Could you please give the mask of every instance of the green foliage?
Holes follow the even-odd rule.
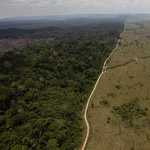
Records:
[[[136,130],[137,129],[141,129],[141,126],[137,124],[138,125],[135,125]]]
[[[111,118],[109,116],[107,122],[108,123],[110,123]]]
[[[15,93],[14,92],[11,88],[1,87],[0,88],[0,102],[1,106],[0,104],[0,109],[5,110],[7,110],[8,107],[9,109],[10,103],[13,97],[14,98],[15,97]]]
[[[150,141],[150,137],[148,133],[147,136],[147,140]]]
[[[28,103],[33,100],[33,96],[32,92],[29,91],[25,93],[27,94],[24,95],[24,100],[27,104]]]
[[[6,116],[2,115],[4,116],[0,116],[0,126],[4,125],[6,122]]]
[[[143,85],[140,81],[139,83],[140,87],[143,87],[144,85],[144,83]]]
[[[99,38],[102,40],[109,37],[111,38],[114,37],[118,38],[120,34],[123,30],[124,26],[124,21],[112,20],[109,19],[105,21],[101,20],[93,19],[86,19],[80,20],[82,19],[78,20],[67,21],[55,22],[48,23],[48,27],[44,28],[40,27],[35,29],[26,29],[14,28],[4,29],[0,29],[0,39],[6,39],[10,38],[14,39],[27,38],[33,38],[37,39],[44,38],[55,38],[60,39],[68,37],[72,37],[69,43],[72,45],[76,45],[79,41],[73,37],[76,37],[77,35],[80,39],[80,36],[84,36],[87,38],[86,43],[86,46],[89,46],[94,42],[89,40],[88,38],[89,37],[84,35],[89,35],[93,37],[95,39]],[[36,51],[38,52],[41,50],[38,48],[36,48]],[[51,27],[50,24],[55,24],[56,26],[51,25]],[[61,44],[58,44],[59,47],[61,47]],[[43,24],[45,22],[42,22],[42,26]],[[98,34],[98,38],[97,36]]]
[[[104,101],[100,101],[100,105],[109,106],[110,104],[108,100],[102,100]]]
[[[109,97],[113,97],[112,98],[116,97],[116,94],[112,92],[111,93],[107,93],[108,98]]]
[[[117,84],[116,87],[118,89],[122,88],[120,87],[122,86]]]
[[[135,77],[133,76],[129,76],[130,79],[133,79]]]
[[[59,150],[58,146],[57,148],[58,144],[56,139],[53,139],[48,141],[46,146],[47,148],[47,150],[54,149],[55,150]]]
[[[5,85],[9,84],[10,80],[10,78],[6,75],[1,75],[0,78],[0,83]]]
[[[84,26],[75,25],[71,25],[56,27],[50,27],[46,29],[29,30],[11,29],[5,30],[5,32],[1,31],[0,38],[6,38],[31,37],[43,37],[55,36],[55,40],[48,43],[45,43],[29,45],[21,49],[17,49],[3,53],[0,57],[0,107],[1,143],[0,148],[8,150],[9,149],[40,149],[44,150],[48,149],[63,150],[72,150],[78,147],[81,143],[81,137],[83,129],[82,110],[102,68],[103,63],[115,46],[115,40],[111,40],[117,38],[124,26],[123,22],[111,21],[101,21],[103,22],[90,23]],[[109,106],[109,102],[106,100],[102,101],[102,105]],[[109,96],[113,97],[116,95],[110,92]],[[94,103],[90,104],[94,107]]]
[[[94,106],[94,102],[92,100],[91,102],[91,108],[95,107]]]
[[[25,146],[20,145],[16,145],[12,148],[10,149],[13,150],[26,150],[29,149]]]
[[[119,114],[123,120],[127,122],[127,124],[128,122],[130,127],[134,127],[134,126],[133,122],[134,118],[138,118],[137,119],[142,116],[146,116],[146,114],[147,114],[145,110],[141,109],[139,104],[138,101],[139,101],[136,97],[136,99],[127,103],[124,103],[120,106],[113,106],[113,108],[112,113],[117,114]]]

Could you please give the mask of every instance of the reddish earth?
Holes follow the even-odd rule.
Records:
[[[51,38],[49,38],[43,39],[45,38],[35,39],[28,38],[24,39],[13,39],[9,38],[11,39],[1,39],[0,42],[0,51],[2,52],[12,50],[14,48],[21,48],[29,44],[42,43],[42,41],[46,41],[47,42],[55,39]]]

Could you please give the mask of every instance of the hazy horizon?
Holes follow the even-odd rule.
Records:
[[[70,0],[1,0],[0,3],[0,19],[13,17],[28,16],[32,16],[61,15],[85,14],[108,14],[129,13],[135,13],[137,14],[142,13],[146,13],[150,14],[150,4],[149,0],[142,0],[144,1],[136,0],[128,0],[124,1],[118,0],[78,0],[74,1]]]
[[[89,16],[94,15],[92,16],[96,15],[100,15],[98,16],[102,15],[105,16],[106,15],[110,15],[108,16],[113,15],[111,16],[115,15],[113,16],[117,15],[115,16],[124,15],[134,15],[139,13],[115,13],[117,14],[113,13],[115,14],[111,13],[90,13],[92,14],[88,13],[90,14],[86,13],[88,14],[84,13],[86,14],[82,13],[84,14],[68,14],[64,15],[66,14],[56,15],[35,15],[31,16],[33,15],[25,16],[18,16],[20,15],[11,17],[0,18],[0,20],[6,19],[17,18],[22,18],[20,17],[25,18],[32,18],[39,19],[40,17],[43,18],[41,17],[45,18],[48,17],[46,18],[51,17],[56,17],[54,16],[59,17],[57,16],[61,17],[62,15],[62,17],[67,16],[65,17],[69,16],[67,17],[72,16],[78,16],[78,17],[82,16],[80,17],[85,16]],[[149,14],[147,13],[140,13],[143,14]]]

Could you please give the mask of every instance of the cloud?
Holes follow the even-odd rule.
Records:
[[[125,12],[132,13],[138,13],[145,12],[150,13],[149,6],[150,8],[150,4],[149,0],[100,0],[0,0],[0,8],[1,10],[0,17],[5,17],[15,15],[15,17],[18,13],[18,17],[20,15],[39,15],[39,14],[43,15],[48,14],[46,15],[61,14],[66,14],[93,13],[127,13]]]
[[[135,3],[139,1],[137,0],[130,0],[131,4],[132,2]]]
[[[74,7],[78,6],[83,7],[92,6],[97,7],[107,4],[109,2],[116,3],[114,2],[119,0],[110,1],[112,0],[1,0],[0,3],[0,5],[10,5],[8,6],[13,5],[11,6],[15,5],[19,6],[17,5],[24,6],[22,5],[35,6],[50,6],[48,7],[53,6],[59,6],[60,8],[60,6],[64,7],[62,6],[69,7]]]

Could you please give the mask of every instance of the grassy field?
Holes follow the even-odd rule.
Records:
[[[121,150],[132,150],[133,148],[136,150],[150,150],[150,90],[150,20],[143,20],[141,21],[127,21],[125,25],[126,29],[122,36],[121,42],[118,48],[115,52],[112,57],[107,64],[107,72],[104,73],[92,98],[89,107],[87,116],[89,121],[90,127],[90,134],[88,142],[85,150],[119,150],[121,147]]]

